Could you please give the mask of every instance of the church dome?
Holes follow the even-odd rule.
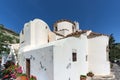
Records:
[[[74,22],[69,20],[64,19],[56,21],[54,25],[53,24],[54,28],[54,32],[56,32],[65,36],[76,31],[76,26]]]

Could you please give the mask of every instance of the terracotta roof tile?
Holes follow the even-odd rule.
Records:
[[[85,34],[89,31],[91,30],[83,30],[81,31],[77,31],[73,33],[69,34],[66,36],[63,35],[56,32],[54,32],[55,34],[60,36],[64,37],[64,38],[73,36],[76,37],[80,37],[81,34]],[[86,37],[88,38],[92,38],[104,35],[104,36],[108,36],[109,37],[108,35],[103,34],[94,32],[90,32],[90,34]]]
[[[91,30],[83,30],[81,31],[77,31],[66,36],[67,37],[73,36],[77,37],[78,35],[78,38],[81,34],[88,33],[86,32]],[[94,32],[90,32],[90,34],[86,37],[88,38],[92,38],[104,35],[105,36],[109,36],[104,34]]]

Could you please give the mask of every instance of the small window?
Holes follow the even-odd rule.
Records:
[[[72,58],[73,62],[77,61],[77,53],[73,52],[72,54]]]
[[[58,30],[56,26],[55,29],[56,32]]]
[[[47,29],[47,25],[45,28]]]
[[[74,26],[72,26],[72,32],[74,32]]]

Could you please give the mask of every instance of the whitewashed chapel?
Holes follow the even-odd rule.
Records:
[[[108,57],[108,51],[109,51],[108,47],[109,37],[106,35],[105,35],[98,33],[93,32],[90,30],[80,30],[79,28],[79,24],[78,22],[74,22],[67,20],[61,20],[57,21],[54,25],[54,30],[53,32],[50,30],[48,25],[42,20],[38,19],[34,19],[34,20],[29,22],[25,24],[23,29],[20,34],[20,42],[19,59],[19,63],[22,67],[23,65],[23,71],[27,73],[28,77],[30,75],[34,75],[36,76],[38,80],[80,80],[80,75],[86,75],[86,73],[91,72],[92,72],[96,75],[110,75],[110,63]]]

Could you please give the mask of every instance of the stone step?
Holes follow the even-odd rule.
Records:
[[[115,76],[113,75],[109,75],[111,76],[94,76],[93,79],[90,80],[115,80]]]

